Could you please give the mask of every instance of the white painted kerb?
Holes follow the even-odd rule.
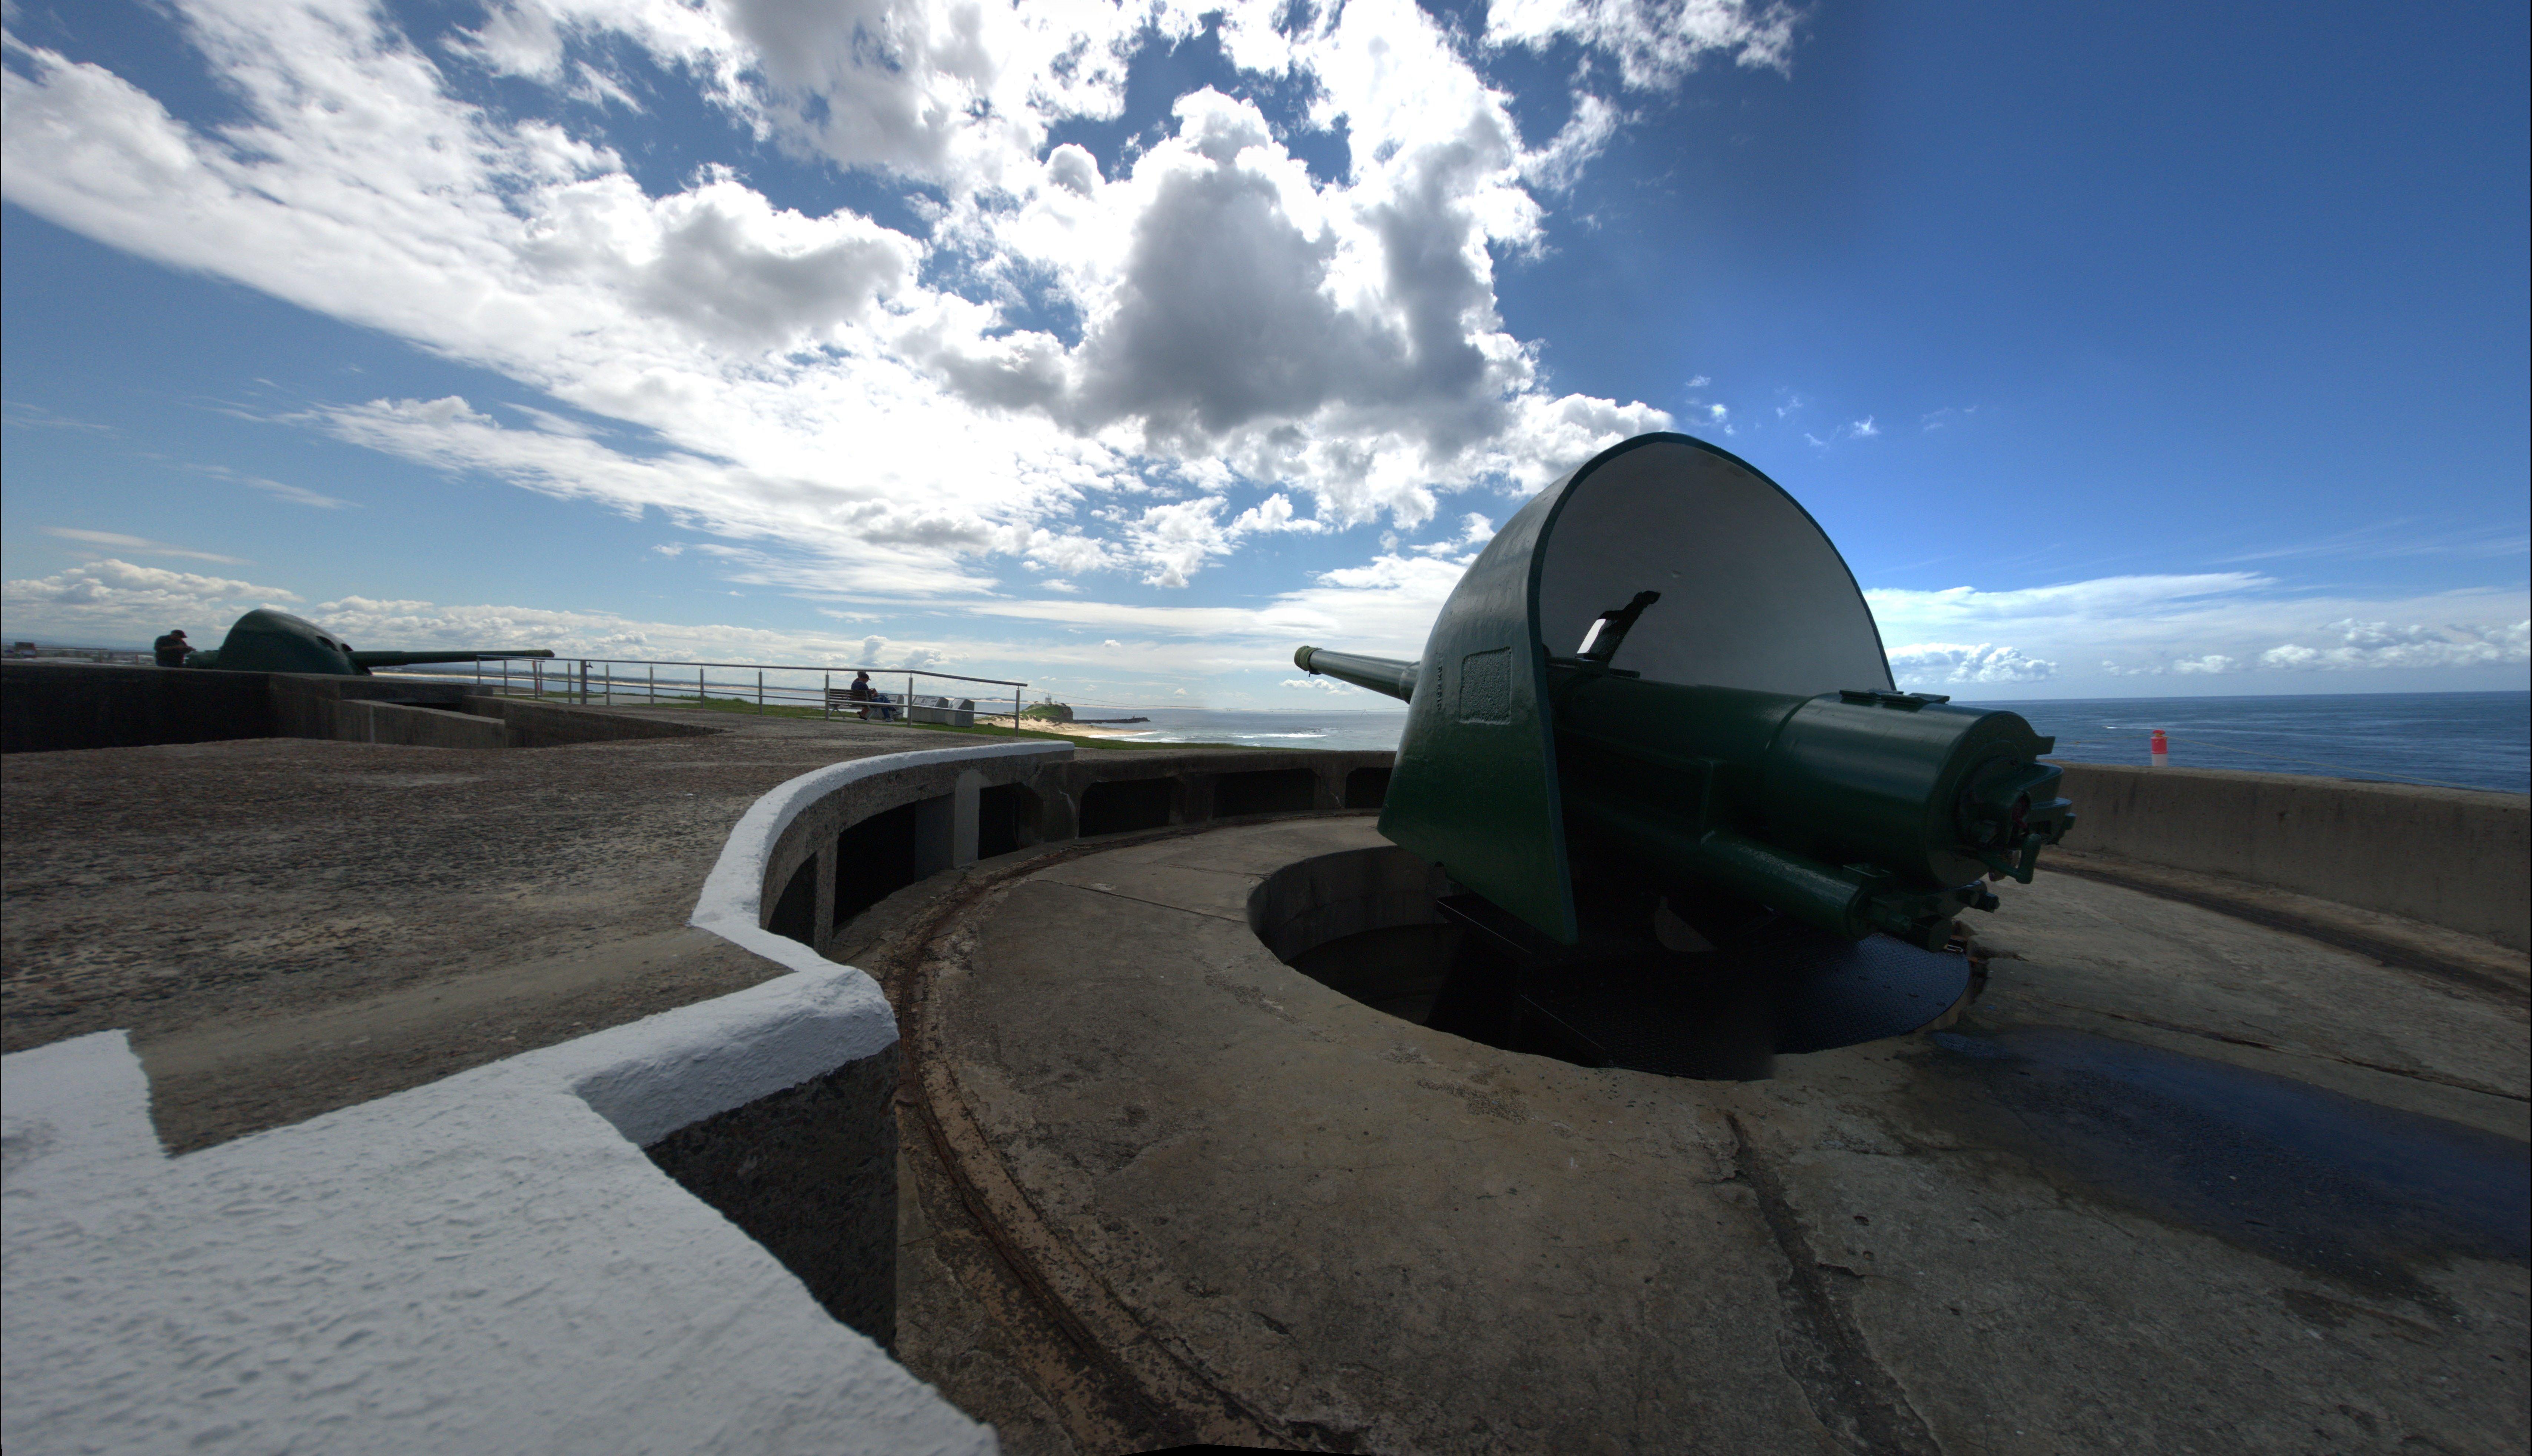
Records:
[[[886,1048],[894,1020],[872,979],[756,924],[766,853],[800,811],[843,784],[907,768],[1051,750],[1041,745],[994,745],[859,760],[800,777],[763,796],[733,830],[691,921],[794,971],[741,992],[463,1073],[434,1083],[169,1160],[149,1123],[147,1077],[118,1030],[0,1058],[0,1442],[15,1456],[59,1452],[759,1452],[992,1453],[995,1438],[826,1311],[762,1247],[656,1169],[639,1144]]]

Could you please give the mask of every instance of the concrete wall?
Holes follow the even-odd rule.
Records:
[[[265,674],[26,662],[0,663],[0,751],[13,753],[198,742],[275,735]]]
[[[253,676],[263,680],[272,708],[271,735],[364,742],[408,740],[374,738],[374,723],[365,710],[371,704],[406,705],[429,704],[453,713],[462,711],[463,693],[457,684],[402,681],[394,678],[287,673],[211,673],[201,675]],[[163,670],[192,675],[200,670]]]
[[[530,748],[633,738],[703,736],[717,731],[707,728],[594,709],[504,697],[469,694],[461,698],[465,712],[504,723],[511,730],[510,745]]]
[[[2532,862],[2526,844],[2532,801],[2521,795],[2258,773],[2065,764],[2065,793],[2076,805],[2077,822],[2064,844],[2070,849],[2101,851],[2177,869],[2227,876],[2480,935],[2521,951],[2532,944],[2532,908],[2526,908]]]
[[[892,1107],[898,1077],[898,1049],[893,1045],[789,1088],[682,1128],[643,1148],[654,1164],[759,1243],[798,1279],[830,1316],[892,1352],[895,1346],[896,1130]]]
[[[470,694],[465,684],[383,677],[10,662],[0,666],[0,708],[5,708],[5,752],[53,751],[280,736],[454,748],[541,747],[617,739],[704,735],[715,729],[581,707]]]
[[[494,749],[517,746],[516,731],[500,720],[433,708],[353,700],[334,705],[334,737],[346,741],[462,749]]]
[[[1082,802],[1094,786],[1164,780],[1169,786],[1166,818],[1134,829],[1204,823],[1241,814],[1247,804],[1267,803],[1256,812],[1334,811],[1349,807],[1349,777],[1359,768],[1388,769],[1395,755],[1378,751],[1193,750],[1180,755],[1156,752],[1101,753],[1044,765],[1028,783],[1039,798],[1039,821],[1025,843],[1046,843],[1078,837],[1081,829]],[[1282,801],[1253,776],[1282,775],[1304,769],[1312,779],[1309,802]],[[1378,807],[1370,802],[1351,805],[1359,808]],[[1237,791],[1225,794],[1226,782]]]

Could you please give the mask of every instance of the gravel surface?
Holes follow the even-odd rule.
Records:
[[[717,734],[504,751],[469,751],[283,738],[7,756],[0,771],[0,1026],[9,1052],[101,1029],[126,1028],[153,1072],[162,1136],[181,1148],[290,1121],[763,979],[777,968],[682,927],[731,825],[757,797],[788,778],[834,761],[946,744],[924,729],[685,713]]]

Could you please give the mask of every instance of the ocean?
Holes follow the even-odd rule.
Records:
[[[1114,730],[1146,742],[1193,742],[1273,748],[1395,750],[1406,722],[1406,711],[1248,711],[1193,709],[1075,707],[1078,720],[1094,724],[1103,719],[1144,716],[1150,723],[1117,726]]]
[[[2152,731],[2165,730],[2173,767],[2247,770],[2497,790],[2515,793],[2532,792],[2532,692],[2322,695],[2095,700],[1979,704],[2018,711],[2041,732],[2057,736],[2059,760],[2146,766]]]
[[[2066,761],[2146,765],[2150,734],[2158,728],[2167,731],[2171,766],[2249,770],[2523,792],[2532,791],[2532,692],[2476,693],[2318,695],[1974,703],[2016,711],[2058,741],[2057,757]],[[1404,712],[1086,709],[1077,710],[1084,720],[1142,715],[1151,723],[1120,728],[1146,742],[1196,742],[1323,749],[1395,749],[1406,720]]]

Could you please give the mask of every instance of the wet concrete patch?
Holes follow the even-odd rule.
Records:
[[[2063,1028],[2036,1026],[1991,1033],[1938,1032],[1917,1061],[1935,1077],[1937,1116],[1985,1145],[2015,1154],[2059,1185],[2203,1232],[2276,1260],[2381,1292],[2426,1297],[2412,1266],[2462,1256],[2523,1264],[2532,1254],[2532,1166],[2524,1143],[2446,1121],[2382,1106],[2239,1066]]]

